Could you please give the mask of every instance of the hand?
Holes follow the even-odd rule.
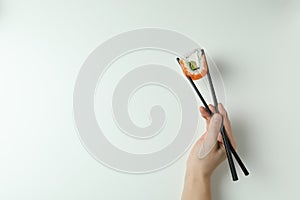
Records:
[[[218,106],[220,114],[215,114],[211,117],[207,111],[204,107],[200,107],[200,112],[202,116],[206,121],[206,131],[197,142],[196,142],[191,151],[187,163],[187,168],[185,180],[185,184],[182,199],[202,199],[211,199],[210,188],[210,178],[213,172],[220,163],[225,160],[226,156],[225,149],[220,131],[222,120],[226,130],[229,139],[234,148],[236,148],[236,144],[233,137],[229,119],[228,120],[228,115],[222,104],[219,104]],[[211,104],[210,107],[211,111],[214,112],[214,108]],[[193,193],[194,190],[195,194],[188,194]]]

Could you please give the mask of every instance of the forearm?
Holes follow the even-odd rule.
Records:
[[[212,199],[211,195],[210,178],[211,177],[203,177],[195,179],[196,178],[189,174],[186,174],[185,182],[181,200],[210,200]]]

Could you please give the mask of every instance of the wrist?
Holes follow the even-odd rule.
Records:
[[[186,174],[185,178],[191,181],[196,182],[194,181],[198,182],[202,182],[205,181],[210,180],[212,174],[213,173],[207,170],[199,169],[194,168],[196,167],[191,167],[187,166],[186,173]]]
[[[187,171],[185,178],[185,183],[189,185],[191,185],[196,187],[200,185],[206,185],[210,184],[211,175],[209,174],[203,174],[199,173],[195,175],[196,174],[188,173]]]

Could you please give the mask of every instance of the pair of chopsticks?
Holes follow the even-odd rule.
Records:
[[[233,161],[232,154],[233,154],[235,158],[242,170],[246,177],[249,173],[246,167],[233,147],[230,141],[226,132],[225,128],[222,123],[220,131],[223,139],[228,162],[232,177],[233,181],[237,181],[238,180],[238,176],[236,170],[235,165]],[[215,92],[212,80],[208,66],[204,50],[202,49],[201,48],[201,52],[204,56],[205,63],[207,67],[207,72],[208,80],[214,104],[214,108],[216,113],[219,113],[217,97]],[[186,75],[187,78],[191,84],[202,102],[204,106],[212,117],[213,113],[210,109],[205,100],[196,86],[194,82],[191,78],[191,77]],[[179,63],[180,59],[178,58],[177,57],[177,62]]]

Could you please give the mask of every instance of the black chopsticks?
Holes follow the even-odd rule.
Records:
[[[232,157],[232,153],[242,170],[246,177],[249,173],[246,167],[240,158],[230,142],[225,129],[222,122],[221,130],[220,130],[223,140],[228,162],[232,177],[233,181],[237,181],[238,179],[237,173],[235,167]],[[201,53],[204,55],[205,63],[207,67],[207,74],[210,87],[214,103],[214,106],[216,113],[219,113],[218,106],[217,98],[215,92],[213,85],[212,80],[208,66],[206,59],[205,53],[203,49],[201,49]],[[210,109],[208,105],[193,81],[190,77],[186,75],[187,78],[196,92],[204,106],[212,117],[213,113]],[[179,64],[180,59],[178,58],[177,57],[177,61]]]

